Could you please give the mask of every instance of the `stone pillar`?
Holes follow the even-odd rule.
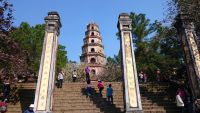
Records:
[[[136,65],[134,52],[133,48],[132,37],[131,29],[132,31],[132,24],[131,26],[132,21],[127,13],[122,13],[119,15],[118,22],[118,27],[120,35],[120,41],[122,53],[122,58],[123,64],[122,68],[124,77],[124,85],[125,93],[124,91],[125,99],[125,105],[126,113],[142,113],[142,108],[140,95],[139,86],[138,82]]]
[[[190,15],[185,14],[181,14],[177,17],[176,21],[175,26],[177,30],[182,43],[183,50],[184,54],[185,61],[187,68],[187,72],[191,88],[192,92],[192,94],[195,100],[197,99],[197,100],[200,104],[200,54],[198,48],[199,42],[198,44],[198,39],[195,32],[195,28],[193,23],[191,17],[188,16]]]
[[[58,38],[61,25],[60,20],[59,14],[56,12],[49,12],[47,17],[45,17],[46,26],[45,31],[45,35],[43,45],[42,55],[41,57],[39,73],[37,84],[37,87],[35,95],[34,108],[34,112],[37,113],[52,113],[52,104],[53,96],[54,80],[56,65],[56,57],[58,45]]]

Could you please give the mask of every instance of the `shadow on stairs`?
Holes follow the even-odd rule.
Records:
[[[97,108],[100,108],[100,111],[104,113],[124,113],[124,112],[121,108],[117,108],[115,104],[109,104],[109,103],[106,98],[103,97],[98,93],[97,92],[94,88],[92,88],[92,92],[91,96],[87,96],[87,93],[85,88],[82,88],[82,94],[86,96],[88,99],[89,97],[91,102],[92,101],[94,105],[96,105]]]

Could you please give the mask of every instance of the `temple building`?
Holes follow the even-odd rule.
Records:
[[[85,38],[83,40],[84,43],[82,47],[82,55],[80,57],[81,63],[85,63],[88,67],[90,67],[91,72],[96,75],[100,75],[103,70],[105,65],[106,65],[106,56],[104,54],[104,47],[102,43],[102,39],[100,35],[99,28],[99,26],[95,23],[90,23],[87,25],[87,29],[85,33]]]

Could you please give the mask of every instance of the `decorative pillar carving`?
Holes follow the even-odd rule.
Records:
[[[187,67],[187,72],[191,88],[193,97],[200,103],[200,54],[198,49],[199,41],[198,43],[198,38],[195,32],[195,28],[193,23],[191,17],[188,16],[190,15],[184,14],[180,14],[179,16],[178,14],[176,21],[175,26],[178,32],[179,36],[181,39],[183,49],[184,53],[185,62]]]
[[[34,112],[37,113],[52,113],[52,104],[53,96],[54,80],[56,65],[56,57],[58,45],[58,38],[61,25],[60,20],[59,14],[56,12],[49,12],[47,17],[45,17],[46,26],[45,31],[45,35],[43,45],[42,55],[41,57],[39,73],[37,84],[37,87],[35,95],[34,108]]]
[[[119,15],[118,22],[118,27],[120,34],[120,43],[121,45],[123,66],[122,67],[124,78],[125,100],[125,105],[126,113],[143,113],[142,108],[140,95],[139,86],[138,82],[136,65],[134,52],[133,48],[132,37],[131,29],[132,31],[132,24],[131,26],[132,21],[127,13],[122,13]]]

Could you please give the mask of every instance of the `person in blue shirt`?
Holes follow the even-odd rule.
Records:
[[[113,92],[112,85],[110,83],[109,86],[107,88],[107,99],[109,103],[109,104],[113,104]]]
[[[34,104],[31,104],[28,109],[27,109],[22,113],[34,113],[33,108],[34,108]]]

